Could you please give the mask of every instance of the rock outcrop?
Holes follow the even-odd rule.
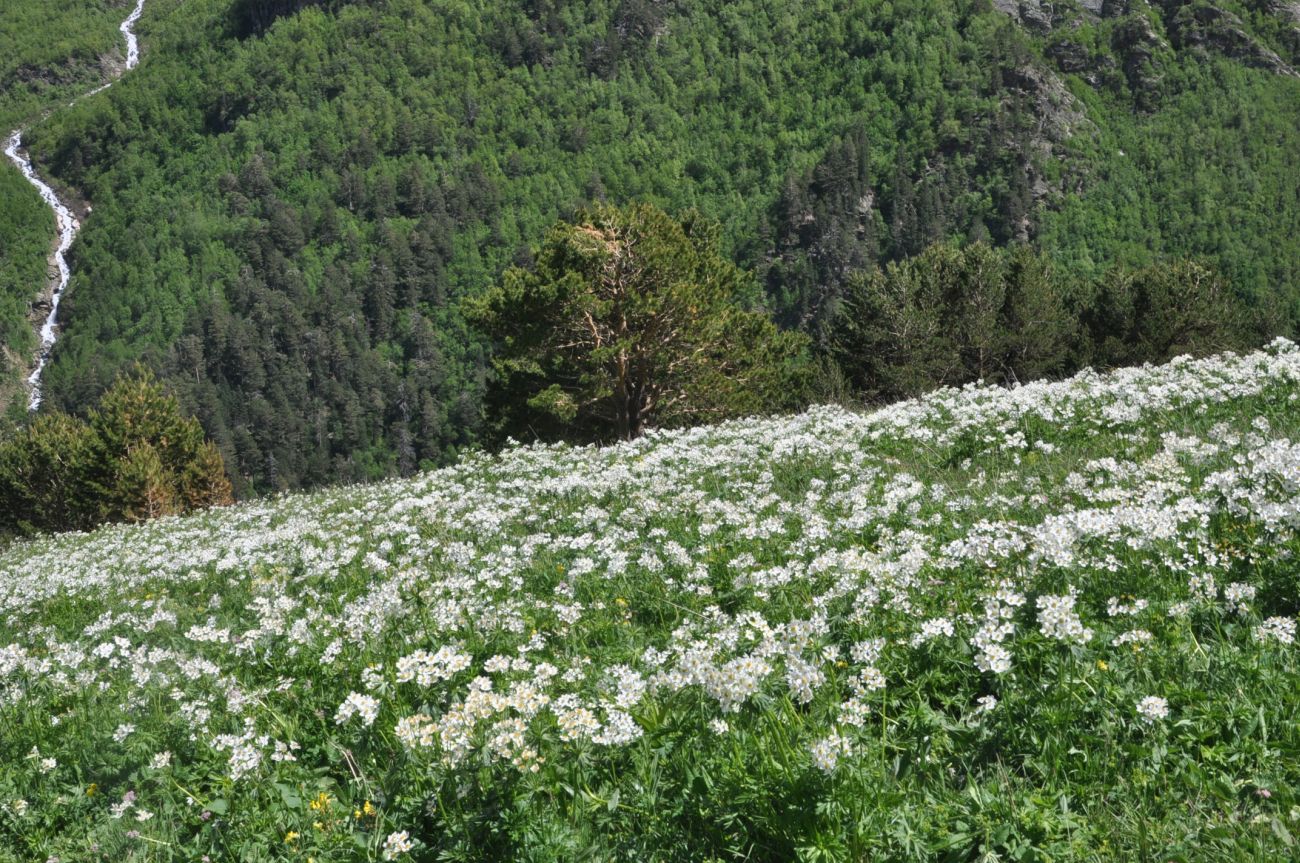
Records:
[[[1244,23],[1237,15],[1208,3],[1198,2],[1181,6],[1168,17],[1168,29],[1174,45],[1179,48],[1219,53],[1236,59],[1249,66],[1266,69],[1278,74],[1299,77],[1295,69],[1274,51],[1265,46],[1248,32]]]

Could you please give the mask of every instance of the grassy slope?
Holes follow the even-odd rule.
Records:
[[[0,859],[376,859],[391,832],[409,831],[413,859],[1278,860],[1292,853],[1300,815],[1300,735],[1296,646],[1259,633],[1265,617],[1296,621],[1300,495],[1300,349],[1281,343],[1270,351],[1001,390],[946,391],[862,416],[832,409],[656,436],[611,449],[519,448],[404,481],[287,497],[189,518],[25,542],[0,555],[0,679]],[[1072,595],[1082,637],[1044,632],[1046,599]],[[978,633],[1003,621],[1009,670],[980,671],[1000,646]],[[1146,722],[1135,707],[1151,695],[1168,700],[1169,717]]]

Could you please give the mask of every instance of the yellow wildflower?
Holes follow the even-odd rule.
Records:
[[[284,840],[287,843],[291,843],[297,839],[301,835],[297,832],[291,830],[286,833]]]

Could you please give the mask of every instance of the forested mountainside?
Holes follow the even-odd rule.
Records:
[[[72,98],[96,86],[108,71],[121,65],[123,61],[119,24],[125,16],[126,4],[112,0],[47,0],[39,4],[14,0],[0,0],[0,44],[6,49],[0,56],[0,128],[6,132],[62,99]]]
[[[118,24],[123,16],[117,5],[106,0],[52,0],[39,4],[18,0],[0,0],[0,135],[6,139],[17,126],[38,116],[43,110],[92,89],[115,66],[121,63]],[[17,370],[35,348],[37,340],[28,318],[28,311],[46,273],[46,254],[54,238],[54,218],[19,173],[6,166],[0,173],[0,309],[0,400],[17,394]]]
[[[27,135],[36,161],[95,205],[76,246],[62,335],[45,378],[47,403],[75,410],[93,400],[122,368],[140,358],[169,380],[225,454],[240,492],[380,476],[442,461],[478,437],[489,346],[466,324],[460,300],[483,291],[511,263],[526,262],[547,227],[589,201],[649,200],[675,212],[694,207],[722,224],[722,246],[761,281],[776,319],[819,338],[849,273],[947,239],[1037,244],[1068,274],[1083,277],[1172,257],[1204,257],[1241,293],[1295,320],[1300,282],[1300,88],[1300,23],[1287,3],[1050,4],[954,0],[670,2],[622,0],[459,3],[418,0],[307,3],[281,0],[151,0],[139,27],[146,60],[110,91],[58,112]],[[47,216],[7,206],[0,228],[27,240]]]

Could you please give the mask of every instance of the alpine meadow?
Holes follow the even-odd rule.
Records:
[[[0,863],[569,863],[1278,863],[1300,859],[1300,3],[1273,0],[0,0]]]
[[[946,389],[864,415],[833,408],[646,436],[617,446],[523,445],[410,479],[286,497],[197,515],[27,541],[0,556],[1,845],[11,860],[1275,860],[1292,859],[1300,829],[1300,660],[1295,642],[1300,511],[1300,347],[1281,341],[1267,350],[1016,387]]]

